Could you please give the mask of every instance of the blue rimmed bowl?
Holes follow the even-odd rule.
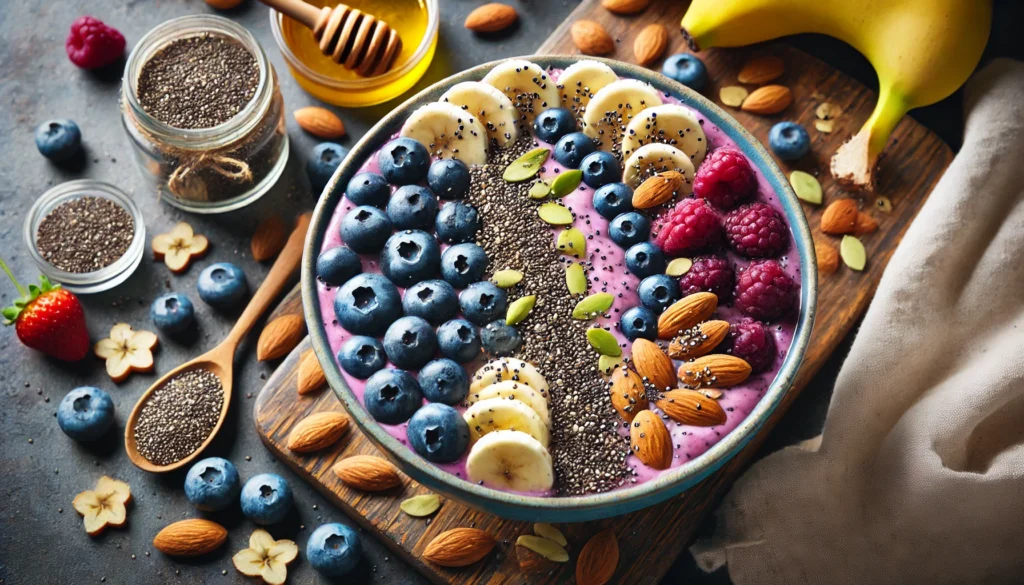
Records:
[[[712,123],[720,128],[764,175],[776,193],[790,227],[799,257],[801,286],[800,311],[791,346],[775,379],[750,414],[735,428],[710,449],[684,465],[662,472],[658,477],[634,487],[625,487],[601,494],[567,497],[538,497],[500,491],[463,480],[426,461],[379,426],[347,386],[333,356],[323,324],[316,284],[315,266],[331,217],[343,197],[344,187],[362,164],[397,132],[414,109],[435,100],[455,83],[481,80],[498,62],[483,64],[436,83],[392,110],[357,143],[326,187],[316,207],[307,239],[302,266],[302,297],[311,341],[330,385],[362,432],[408,476],[430,489],[469,506],[510,519],[552,522],[573,522],[593,520],[629,513],[665,501],[703,480],[739,453],[756,435],[793,384],[808,345],[816,310],[817,276],[813,242],[803,211],[788,181],[764,147],[731,116],[702,95],[651,70],[612,60],[594,59],[608,64],[619,76],[646,81],[703,114]],[[544,68],[564,69],[580,59],[572,56],[522,56]]]

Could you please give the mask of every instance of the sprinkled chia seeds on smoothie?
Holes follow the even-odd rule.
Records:
[[[157,465],[168,465],[184,458],[194,452],[211,433],[219,418],[224,398],[222,382],[214,373],[203,368],[182,373],[168,380],[166,384],[155,391],[142,408],[134,431],[134,435],[139,453],[148,460]]]

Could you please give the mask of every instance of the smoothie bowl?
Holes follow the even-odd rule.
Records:
[[[434,85],[395,109],[359,142],[328,184],[314,214],[302,269],[304,307],[313,346],[335,393],[364,433],[411,478],[455,500],[506,518],[559,522],[591,520],[631,512],[675,496],[726,463],[753,437],[792,384],[812,329],[817,287],[812,239],[796,197],[764,148],[731,117],[701,95],[645,69],[608,60],[538,55],[481,65]]]

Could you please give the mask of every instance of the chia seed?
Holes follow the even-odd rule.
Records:
[[[209,370],[199,369],[178,374],[155,391],[142,408],[134,431],[134,435],[139,453],[153,464],[168,465],[184,458],[193,453],[210,434],[218,422],[224,398],[223,386],[219,378]]]
[[[60,270],[78,274],[98,271],[114,263],[126,253],[134,237],[135,226],[133,217],[125,208],[113,201],[104,197],[87,196],[69,200],[57,206],[44,217],[37,228],[36,247],[43,259]]]

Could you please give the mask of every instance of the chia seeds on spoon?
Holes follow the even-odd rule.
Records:
[[[39,224],[36,235],[36,246],[42,258],[58,269],[73,273],[91,273],[111,265],[125,254],[133,241],[135,228],[134,219],[128,211],[116,202],[103,197],[82,197],[64,202],[48,213]]]
[[[196,369],[176,375],[155,391],[142,407],[134,431],[138,451],[144,458],[157,465],[169,465],[191,455],[209,436],[218,422],[224,399],[223,387],[219,378],[211,371],[204,369]]]

